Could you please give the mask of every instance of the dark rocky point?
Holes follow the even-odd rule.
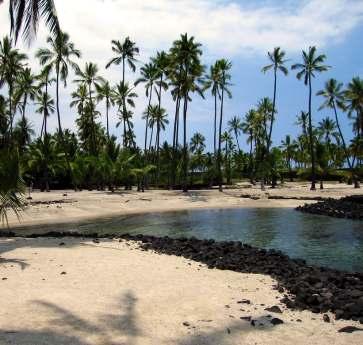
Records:
[[[276,325],[283,324],[284,322],[284,321],[278,318],[272,318],[274,319],[270,319],[272,320],[270,321],[272,325]]]
[[[363,220],[363,195],[353,195],[338,199],[329,198],[319,202],[311,204],[305,204],[302,206],[297,206],[296,210],[307,213],[315,214],[320,215],[325,215],[338,218],[347,218],[357,220]]]

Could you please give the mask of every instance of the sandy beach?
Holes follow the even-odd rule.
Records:
[[[339,328],[349,325],[361,326],[352,321],[335,321],[331,314],[329,323],[323,322],[323,315],[306,311],[300,312],[288,310],[278,302],[282,295],[272,288],[275,282],[267,276],[209,269],[198,263],[178,257],[157,254],[138,250],[135,242],[119,242],[115,240],[102,240],[98,243],[67,238],[63,239],[1,239],[0,244],[1,251],[0,272],[1,309],[0,318],[0,344],[33,345],[53,344],[94,345],[149,344],[212,345],[237,344],[362,344],[363,332],[347,333],[338,333]],[[263,309],[278,304],[283,314],[269,312]],[[272,326],[267,315],[281,319],[285,323]],[[249,316],[256,322],[254,327],[250,321],[240,318]],[[247,298],[251,303],[237,303]]]
[[[33,345],[116,345],[178,344],[182,345],[273,344],[363,344],[363,330],[349,334],[337,332],[343,327],[348,326],[363,328],[357,321],[334,320],[334,315],[329,314],[330,322],[324,322],[323,315],[305,311],[289,311],[279,300],[284,296],[272,288],[277,283],[270,276],[209,269],[204,265],[184,258],[159,254],[139,249],[137,243],[131,241],[105,240],[95,241],[70,238],[58,239],[38,238],[34,239],[16,238],[2,238],[0,242],[0,289],[1,297],[0,330],[0,344]],[[26,209],[19,223],[14,215],[9,216],[10,230],[23,226],[49,225],[49,230],[57,230],[57,224],[69,222],[80,222],[99,218],[137,213],[201,208],[238,207],[293,207],[303,204],[305,200],[270,200],[267,195],[303,197],[319,196],[328,197],[339,197],[360,192],[344,185],[330,184],[322,191],[311,192],[302,184],[288,184],[282,189],[260,191],[258,187],[227,190],[221,193],[215,190],[205,191],[193,191],[186,194],[176,191],[148,191],[144,193],[121,191],[113,193],[105,191],[55,191],[48,193],[33,192],[31,203]],[[270,312],[264,309],[278,304],[283,314]],[[271,318],[281,319],[283,324],[271,325]],[[240,198],[247,193],[253,195],[257,199]],[[251,304],[240,302],[247,299]]]

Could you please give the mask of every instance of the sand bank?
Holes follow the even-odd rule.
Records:
[[[323,322],[321,314],[287,310],[278,302],[282,295],[271,287],[277,283],[268,276],[207,269],[204,265],[179,257],[160,255],[139,250],[134,242],[119,242],[115,240],[102,240],[98,243],[69,238],[61,239],[0,239],[0,286],[1,302],[0,325],[0,344],[33,345],[50,345],[71,344],[75,345],[158,344],[200,345],[249,344],[361,344],[363,340],[363,331],[350,334],[337,332],[340,328],[350,325],[363,328],[354,321],[336,321],[330,315],[331,323]],[[282,315],[266,312],[265,308],[278,304],[283,311]],[[272,326],[267,320],[268,314],[283,320],[283,324]],[[253,327],[250,321],[240,318],[249,316],[256,321]],[[243,299],[249,299],[251,304],[237,303]]]

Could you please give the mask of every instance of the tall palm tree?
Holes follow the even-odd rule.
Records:
[[[157,52],[156,58],[152,58],[152,61],[155,65],[157,69],[157,74],[159,79],[156,83],[158,87],[157,93],[158,97],[158,105],[160,109],[161,107],[161,99],[162,89],[167,90],[168,86],[164,79],[166,77],[168,69],[170,65],[170,59],[166,52],[164,51],[160,51],[162,52]]]
[[[292,70],[299,70],[296,76],[300,80],[303,76],[304,80],[304,84],[309,86],[309,91],[308,105],[309,123],[309,141],[311,157],[312,169],[312,177],[311,190],[316,190],[315,182],[315,157],[313,136],[312,121],[312,108],[311,104],[312,100],[312,78],[315,78],[316,73],[320,73],[328,70],[330,66],[324,65],[324,61],[326,60],[326,56],[324,54],[318,55],[316,53],[316,47],[314,46],[309,48],[308,52],[302,51],[303,63],[298,63],[291,66]]]
[[[292,171],[291,161],[294,155],[295,149],[296,151],[297,143],[293,140],[291,140],[291,136],[290,135],[286,135],[284,140],[281,141],[281,148],[283,149],[286,160],[287,165],[289,173],[290,182],[293,182]]]
[[[35,103],[37,107],[36,110],[37,113],[43,114],[43,125],[44,141],[48,134],[47,131],[47,118],[55,111],[54,100],[50,95],[46,92],[39,91],[36,98],[36,103]]]
[[[147,147],[148,131],[149,126],[148,124],[150,115],[148,111],[149,111],[152,99],[153,88],[158,78],[158,70],[154,62],[150,62],[141,67],[140,71],[141,77],[136,80],[134,84],[136,87],[140,83],[144,83],[146,97],[148,97],[148,105],[146,110],[145,123],[145,128],[144,149],[145,154]]]
[[[240,117],[239,116],[235,116],[229,121],[228,122],[229,130],[234,133],[239,153],[241,151],[238,138],[241,133],[243,129],[242,121]]]
[[[135,104],[134,99],[138,96],[134,91],[134,87],[130,87],[128,83],[124,84],[121,82],[115,85],[113,92],[113,97],[114,101],[117,106],[121,122],[123,122],[123,147],[127,147],[128,143],[135,145],[134,141],[131,137],[131,143],[128,139],[127,132],[131,132],[131,126],[130,119],[132,114],[128,111],[127,106],[135,108]]]
[[[27,67],[23,70],[21,72],[17,80],[16,81],[15,98],[20,100],[22,97],[21,106],[22,122],[25,123],[26,121],[26,117],[25,112],[28,101],[28,97],[30,100],[34,100],[37,92],[38,91],[38,87],[35,82],[36,82],[36,76],[32,74],[31,69]]]
[[[148,111],[150,115],[150,119],[153,126],[155,125],[156,127],[156,132],[155,145],[157,152],[157,184],[159,184],[160,174],[160,134],[161,130],[165,130],[166,126],[169,122],[167,118],[168,116],[165,109],[164,108],[160,108],[159,105],[151,105],[149,110]]]
[[[93,144],[92,151],[94,155],[97,151],[96,142],[96,127],[94,118],[96,113],[93,94],[95,85],[100,85],[98,84],[106,82],[102,77],[98,75],[98,68],[96,64],[90,62],[86,63],[83,71],[77,66],[75,71],[77,79],[73,80],[77,83],[86,85],[88,89],[88,99],[90,110],[92,129],[92,146]]]
[[[356,115],[355,121],[355,126],[358,138],[363,138],[363,79],[358,77],[354,77],[348,84],[347,88],[344,93],[349,112],[348,114],[351,118],[354,112]]]
[[[100,101],[105,100],[106,112],[106,124],[107,138],[110,139],[109,130],[109,110],[112,105],[114,105],[114,101],[112,97],[112,92],[113,94],[112,88],[110,85],[108,81],[104,81],[100,84],[96,83],[95,85],[97,92],[97,100]]]
[[[271,117],[271,121],[269,129],[269,132],[267,140],[267,152],[268,154],[271,144],[271,139],[273,126],[275,118],[276,101],[277,83],[277,72],[279,71],[283,73],[283,75],[287,75],[289,70],[285,67],[286,59],[284,59],[286,53],[279,47],[275,47],[273,51],[268,53],[268,57],[270,60],[271,64],[267,65],[262,68],[262,72],[265,73],[269,70],[273,69],[274,77],[274,82],[273,97]]]
[[[10,38],[6,35],[1,42],[0,40],[0,87],[6,82],[8,89],[9,111],[8,111],[10,127],[9,130],[8,135],[11,139],[12,134],[14,114],[15,108],[13,104],[14,88],[16,80],[16,77],[21,70],[22,70],[24,66],[24,62],[27,57],[25,54],[20,53],[18,49],[13,48]]]
[[[253,154],[254,132],[254,128],[255,130],[254,123],[257,111],[254,109],[250,109],[245,115],[243,120],[242,123],[242,132],[248,135],[247,142],[250,146],[249,155],[249,170],[251,183],[254,183],[253,172],[254,169],[253,164]]]
[[[122,43],[118,40],[111,40],[112,47],[112,51],[117,54],[106,64],[106,70],[112,65],[122,65],[122,84],[124,89],[129,89],[128,85],[126,85],[125,76],[126,62],[130,68],[133,73],[136,69],[135,63],[137,62],[136,57],[139,53],[139,48],[137,47],[135,42],[131,41],[129,37],[126,37]],[[129,120],[130,116],[129,112],[127,110],[127,100],[123,98],[120,110],[122,109],[122,118],[128,123],[129,132],[131,132],[131,125]],[[126,135],[126,131],[124,131],[124,146],[128,141]],[[125,122],[124,120],[124,126]]]
[[[64,32],[60,32],[55,38],[51,37],[47,37],[47,42],[50,46],[50,48],[40,48],[36,53],[36,57],[39,59],[41,66],[46,66],[55,71],[56,77],[56,107],[58,123],[58,130],[63,142],[63,134],[59,104],[59,84],[62,80],[66,88],[69,69],[70,65],[75,71],[78,67],[77,65],[73,60],[73,58],[81,58],[81,53],[70,40],[70,38],[68,34]]]
[[[222,187],[223,179],[221,165],[221,152],[222,130],[223,117],[224,103],[224,94],[226,93],[229,98],[233,97],[232,96],[230,91],[228,88],[231,84],[230,85],[231,76],[229,72],[232,67],[232,63],[226,59],[218,60],[218,68],[220,69],[221,77],[220,87],[221,93],[220,113],[219,124],[218,147],[217,165],[218,169],[219,179],[219,191],[222,191]]]
[[[200,57],[202,54],[200,43],[195,42],[194,37],[190,37],[186,34],[182,34],[179,40],[174,41],[171,50],[170,48],[171,59],[178,70],[181,71],[179,82],[179,92],[183,99],[183,192],[187,192],[188,188],[187,189],[188,179],[187,177],[188,173],[188,153],[186,136],[187,128],[186,130],[187,119],[188,103],[190,100],[190,92],[196,92],[202,95],[202,88],[199,86],[201,77],[204,69],[200,62]]]
[[[135,56],[139,55],[139,48],[137,47],[135,42],[131,41],[129,37],[126,37],[122,43],[118,40],[111,40],[112,47],[112,51],[117,55],[109,61],[106,65],[107,70],[112,64],[118,65],[122,64],[122,82],[125,83],[125,64],[127,63],[133,72],[135,72],[136,68],[135,64],[137,60],[136,60]]]
[[[11,29],[11,35],[15,38],[15,44],[21,31],[24,38],[29,42],[36,35],[40,18],[43,17],[48,28],[52,35],[56,35],[60,32],[60,28],[56,10],[54,0],[9,0],[9,9]],[[0,4],[4,1],[0,0]]]
[[[217,100],[220,99],[220,91],[221,77],[222,75],[219,66],[218,61],[216,61],[214,65],[210,66],[210,68],[209,73],[205,75],[204,80],[204,90],[211,89],[211,93],[214,98],[214,154],[216,154],[217,148]]]
[[[307,136],[308,118],[308,112],[301,111],[300,114],[301,115],[297,115],[295,124],[301,126],[303,135],[306,136]]]

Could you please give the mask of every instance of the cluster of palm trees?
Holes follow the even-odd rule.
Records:
[[[19,51],[9,37],[4,37],[0,44],[0,143],[3,174],[7,162],[20,165],[18,177],[1,189],[0,197],[12,201],[14,205],[21,205],[16,192],[21,184],[20,176],[48,191],[51,185],[79,188],[114,188],[123,183],[128,189],[136,182],[140,191],[151,185],[187,189],[193,183],[212,186],[217,183],[221,191],[224,183],[247,176],[254,184],[258,179],[263,189],[267,182],[273,186],[286,175],[291,179],[297,174],[312,181],[310,189],[314,190],[317,176],[322,180],[332,174],[333,170],[348,167],[348,172],[339,172],[359,187],[359,177],[362,172],[363,150],[363,80],[356,76],[346,87],[334,79],[327,80],[324,89],[315,94],[323,99],[321,108],[331,112],[333,117],[326,117],[314,127],[311,102],[313,95],[313,78],[330,67],[325,64],[326,55],[318,55],[315,46],[302,54],[302,63],[293,64],[291,68],[308,88],[307,111],[302,111],[297,120],[303,131],[295,140],[288,135],[279,146],[272,147],[272,134],[278,111],[278,75],[288,75],[286,53],[279,47],[268,53],[270,64],[262,68],[262,72],[273,71],[273,98],[264,97],[242,117],[234,116],[224,125],[224,108],[226,99],[233,97],[230,90],[232,63],[225,59],[218,60],[208,69],[201,63],[202,45],[186,34],[174,41],[169,51],[160,51],[140,68],[140,76],[134,83],[126,80],[127,68],[135,74],[138,64],[139,47],[129,37],[111,42],[113,56],[104,68],[121,68],[119,82],[114,85],[102,77],[98,65],[88,61],[82,68],[78,63],[81,53],[70,39],[69,34],[59,31],[47,39],[47,47],[39,49],[35,56],[42,68],[37,75],[29,68],[26,55]],[[197,132],[187,141],[188,108],[195,95],[204,98],[209,90],[214,103],[213,126],[213,152],[205,152],[205,136]],[[60,89],[68,86],[70,70],[74,75],[71,107],[77,112],[76,133],[63,129],[60,102]],[[144,84],[147,106],[143,114],[145,129],[142,147],[137,147],[133,120],[137,95],[134,87],[140,84]],[[175,105],[175,111],[170,122],[173,132],[172,143],[162,142],[161,135],[169,123],[167,110],[161,105],[169,93]],[[34,132],[26,110],[32,101],[43,120],[40,135],[33,141]],[[347,144],[341,129],[339,118],[345,112],[353,122],[353,140]],[[110,134],[109,115],[112,108],[117,111],[120,139]],[[57,117],[57,132],[50,133],[47,119],[55,112]],[[240,144],[241,134],[245,134],[250,152],[242,152]],[[104,119],[101,119],[100,104],[105,110]],[[6,214],[2,205],[0,214]]]

